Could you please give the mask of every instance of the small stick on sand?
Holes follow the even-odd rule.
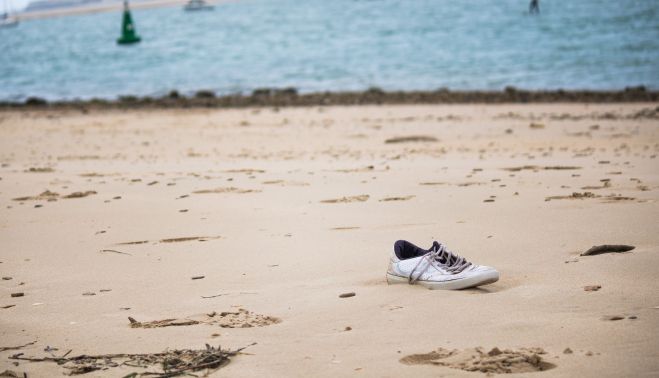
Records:
[[[225,294],[221,294],[209,296],[201,296],[201,298],[206,299],[218,297],[226,295],[228,295],[226,292]]]
[[[37,341],[36,339],[35,341],[28,343],[24,345],[13,347],[0,347],[0,352],[3,352],[9,350],[16,350],[21,349],[28,346],[35,344]]]
[[[593,246],[585,252],[579,256],[590,256],[602,254],[607,253],[618,253],[625,252],[633,250],[636,246],[624,245],[601,245],[597,246]]]
[[[120,254],[129,255],[133,256],[129,253],[123,252],[115,250],[109,249],[105,249],[98,251],[101,253],[115,253]]]

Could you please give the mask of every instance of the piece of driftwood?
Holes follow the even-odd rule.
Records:
[[[28,346],[35,344],[37,342],[36,340],[34,341],[20,346],[10,347],[0,347],[0,352],[3,352],[9,350],[16,350],[21,349]]]
[[[594,246],[589,249],[581,254],[580,256],[590,256],[602,254],[607,253],[620,253],[630,251],[636,248],[635,246],[627,245],[597,245],[599,246]]]
[[[230,358],[236,355],[246,348],[257,343],[253,343],[247,346],[233,351],[229,350],[222,350],[220,346],[216,348],[206,344],[206,349],[194,350],[189,349],[175,350],[150,354],[126,354],[82,355],[70,357],[44,357],[40,358],[24,357],[22,353],[15,354],[9,359],[36,362],[54,362],[68,370],[70,375],[78,375],[104,369],[126,366],[148,369],[159,366],[163,371],[150,371],[129,374],[125,377],[152,376],[160,378],[169,377],[174,377],[191,374],[191,372],[207,369],[213,371],[218,369],[230,362]]]

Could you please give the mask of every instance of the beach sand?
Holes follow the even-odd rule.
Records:
[[[659,116],[656,103],[592,105],[572,104],[437,105],[106,111],[22,110],[0,112],[0,368],[39,377],[64,375],[69,370],[54,363],[12,360],[10,356],[34,357],[118,353],[157,353],[168,349],[203,348],[205,343],[233,350],[256,342],[211,376],[376,376],[484,376],[461,368],[497,373],[552,369],[532,376],[573,377],[657,376],[659,372]],[[418,286],[387,285],[384,278],[393,243],[402,238],[428,248],[435,238],[473,262],[497,267],[502,278],[495,284],[464,291],[431,291]],[[629,252],[582,257],[578,254],[599,244],[628,244],[637,247]],[[87,376],[116,377],[145,370],[124,366],[91,372]]]

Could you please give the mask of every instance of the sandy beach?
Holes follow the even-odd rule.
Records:
[[[329,106],[227,109],[41,110],[20,109],[0,111],[0,371],[9,370],[32,377],[68,375],[71,365],[15,359],[88,355],[154,353],[177,349],[205,349],[205,344],[233,350],[250,346],[210,376],[328,377],[345,376],[390,377],[470,377],[511,372],[540,377],[659,376],[659,108],[657,103],[587,104],[556,104]],[[498,268],[502,278],[494,284],[462,291],[431,291],[418,286],[386,284],[385,274],[393,243],[402,238],[428,248],[435,239],[472,261]],[[118,377],[146,370],[137,367],[105,365],[83,376]],[[622,243],[636,247],[630,252],[579,256],[591,246]]]

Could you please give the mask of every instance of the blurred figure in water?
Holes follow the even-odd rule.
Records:
[[[540,12],[539,5],[539,0],[531,0],[529,7],[529,13],[532,14],[537,14]]]

